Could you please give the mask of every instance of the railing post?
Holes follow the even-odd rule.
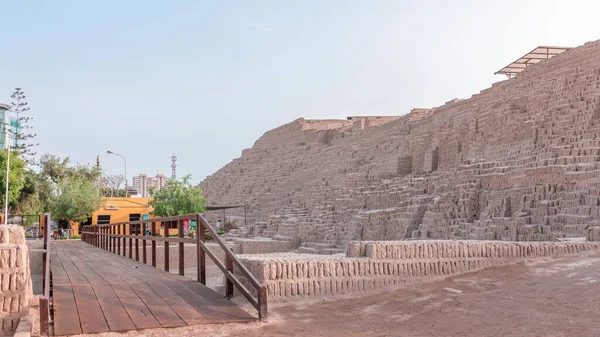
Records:
[[[125,237],[127,230],[126,230],[127,228],[125,224],[124,224],[119,225],[124,227],[122,227],[123,239],[123,255],[125,258],[126,254],[127,238]],[[131,249],[131,247],[128,248]]]
[[[129,245],[129,252],[128,257],[131,259],[133,259],[133,241],[132,236],[131,238],[133,232],[131,223],[128,223],[127,225],[129,229],[128,231],[129,239],[128,241]]]
[[[135,233],[135,258],[139,263],[139,234],[136,232],[138,232],[140,228],[140,224],[136,224],[135,227],[136,228]]]
[[[143,222],[142,225],[142,232],[143,237],[142,246],[143,252],[142,250],[143,262],[145,264],[147,264],[147,254],[146,250],[147,250],[146,240],[147,222]]]
[[[196,216],[196,229],[197,262],[197,281],[201,282],[201,284],[206,285],[206,274],[205,253],[202,247],[205,241],[205,230],[204,223],[202,222],[199,213]]]
[[[184,244],[183,242],[179,242],[178,247],[178,251],[179,259],[178,257],[179,263],[179,275],[184,276]],[[179,238],[183,238],[183,221],[180,219],[177,220],[178,230],[178,236]]]
[[[121,241],[119,235],[120,237],[121,233],[120,225],[116,225],[115,228],[115,230],[118,236],[114,239],[116,239],[117,249],[117,255],[121,255]]]
[[[164,227],[163,225],[164,231],[163,230],[164,235],[162,236],[166,239],[164,242],[163,240],[164,246],[164,270],[168,272],[169,272],[169,243],[167,240],[169,238],[169,225],[167,221],[164,221]]]
[[[43,247],[44,251],[42,255],[43,273],[42,278],[43,276],[42,286],[43,292],[47,287],[49,291],[49,286],[48,282],[50,277],[49,273],[50,273],[49,259],[50,255],[49,234],[49,227],[48,220],[46,220],[47,225],[44,226],[44,230]],[[49,295],[49,292],[44,295]]]
[[[43,336],[48,336],[49,334],[49,299],[47,296],[43,295],[39,297],[39,303],[40,307],[39,309],[40,331],[40,335]]]
[[[153,267],[156,267],[156,241],[154,240],[152,240],[151,243],[151,263]],[[153,239],[155,238],[156,234],[156,222],[154,221],[152,221],[151,230],[151,234],[153,237]]]
[[[112,239],[112,250],[113,254],[116,253],[117,250],[116,249],[117,240],[116,233],[116,226],[111,226],[111,231],[113,236]]]
[[[226,282],[226,288],[225,286],[226,292],[225,297],[230,298],[232,298],[234,294],[233,282],[227,277],[225,278]],[[233,261],[231,257],[227,254],[226,255],[225,264],[226,270],[232,274],[233,276]]]
[[[49,320],[50,316],[49,307],[50,285],[50,238],[49,234],[50,224],[48,215],[44,215],[45,219],[43,238],[43,245],[44,251],[42,256],[43,260],[43,273],[42,296],[39,297],[40,313],[39,311],[40,329],[40,335],[45,336],[49,335]]]
[[[258,290],[258,304],[259,308],[258,310],[259,320],[266,320],[267,318],[267,286],[263,284]]]

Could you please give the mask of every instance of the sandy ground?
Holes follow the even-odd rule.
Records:
[[[247,337],[270,336],[325,336],[330,337],[353,336],[540,336],[600,336],[600,253],[591,252],[578,256],[496,268],[439,281],[409,285],[401,289],[384,292],[315,300],[296,300],[292,303],[270,304],[269,321],[246,324],[211,325],[189,327],[99,334],[94,336],[108,337],[153,336],[185,337],[190,336],[242,336]]]

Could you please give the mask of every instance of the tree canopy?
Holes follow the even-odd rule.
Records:
[[[78,179],[88,180],[93,182],[101,173],[94,167],[90,167],[81,165],[71,166],[69,157],[63,158],[49,154],[44,154],[40,159],[40,164],[42,171],[42,173],[49,177],[56,185],[65,180]]]
[[[25,170],[25,178],[24,185],[20,193],[19,200],[16,206],[17,213],[22,214],[40,214],[48,211],[48,201],[52,198],[54,189],[52,183],[48,177],[42,173],[39,173],[32,170]]]
[[[49,209],[52,214],[53,218],[81,222],[85,221],[92,213],[102,205],[102,199],[98,194],[97,189],[91,181],[79,178],[67,179],[59,183],[59,187],[60,193],[56,194],[49,202]]]
[[[96,168],[79,165],[70,165],[69,158],[63,158],[45,153],[40,160],[41,171],[34,181],[39,195],[38,197],[41,203],[46,203],[46,209],[52,213],[53,218],[63,220],[70,220],[80,222],[85,221],[97,209],[101,206],[102,201],[95,183],[99,173]],[[47,194],[49,188],[51,194]]]
[[[155,199],[149,203],[154,207],[154,214],[161,216],[172,216],[196,213],[203,213],[205,210],[205,200],[203,196],[202,191],[199,187],[196,187],[191,184],[191,178],[189,175],[180,180],[169,180],[167,184],[160,189],[150,189],[150,194]]]
[[[20,88],[15,88],[15,90],[11,96],[12,100],[12,112],[16,115],[15,126],[16,133],[14,134],[15,144],[10,144],[20,155],[23,160],[30,164],[34,164],[34,157],[36,154],[32,149],[40,143],[32,143],[33,140],[37,135],[31,132],[32,128],[29,123],[33,118],[28,115],[30,109],[28,105],[24,91]]]
[[[11,151],[10,155],[9,186],[9,190],[8,194],[9,198],[9,205],[13,205],[19,201],[20,195],[25,183],[25,162],[18,157],[18,153]],[[2,197],[0,204],[4,205],[6,185],[6,181],[7,155],[7,151],[3,149],[0,153],[0,194]]]

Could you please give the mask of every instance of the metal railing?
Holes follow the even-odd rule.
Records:
[[[245,266],[223,242],[214,228],[210,225],[202,214],[189,214],[180,216],[166,217],[99,225],[83,226],[81,232],[83,241],[116,254],[140,261],[140,240],[142,244],[142,263],[147,264],[147,241],[150,241],[150,259],[152,267],[156,267],[156,242],[164,242],[164,270],[169,272],[169,243],[178,243],[178,253],[179,257],[178,268],[178,274],[184,276],[184,243],[196,244],[197,250],[197,280],[206,286],[206,255],[210,258],[226,277],[225,292],[225,297],[232,298],[234,294],[234,287],[256,308],[260,321],[267,318],[267,288],[256,279]],[[219,260],[215,254],[206,246],[205,241],[207,232],[225,252],[225,263]],[[183,220],[196,220],[197,228],[195,238],[185,238]],[[253,295],[234,274],[234,265],[256,291],[257,296]],[[177,237],[169,237],[169,229],[168,222],[177,222]],[[157,225],[164,224],[164,237],[157,237]]]

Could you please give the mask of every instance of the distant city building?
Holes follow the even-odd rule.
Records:
[[[137,192],[140,197],[145,198],[149,197],[149,191],[151,188],[160,189],[166,185],[169,179],[163,174],[158,174],[155,176],[148,176],[145,174],[141,174],[133,177],[133,187]]]
[[[147,178],[148,178],[146,174],[141,174],[133,177],[133,188],[137,191],[139,195],[143,197],[147,197]]]
[[[14,117],[10,117],[7,111],[12,108],[8,105],[0,103],[0,149],[6,149],[10,138],[11,147],[14,147],[16,143],[15,137],[17,133],[21,131],[22,128],[20,123]]]

